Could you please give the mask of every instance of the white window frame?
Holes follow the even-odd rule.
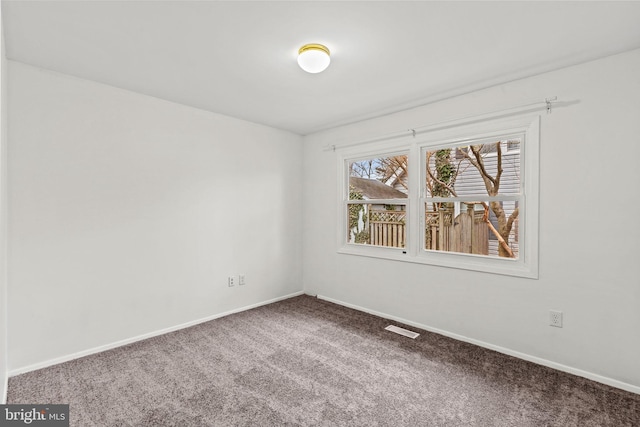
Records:
[[[375,158],[390,157],[400,155],[412,156],[406,144],[398,147],[386,144],[382,146],[378,144],[374,147],[369,146],[367,150],[360,150],[345,152],[341,158],[339,168],[342,172],[340,182],[340,200],[338,204],[341,211],[341,218],[339,232],[339,240],[342,247],[340,252],[369,256],[368,248],[375,248],[377,257],[396,259],[405,255],[410,241],[415,240],[411,235],[413,232],[411,228],[411,197],[408,193],[408,198],[363,200],[349,200],[349,185],[350,163]],[[346,216],[347,205],[354,204],[371,204],[404,205],[406,213],[405,218],[406,239],[405,248],[386,247],[349,243],[346,234],[348,220]],[[413,188],[409,182],[409,192]],[[353,151],[353,155],[348,154]],[[411,171],[411,165],[408,170]]]
[[[418,134],[414,137],[376,142],[360,146],[349,147],[339,151],[338,157],[339,184],[338,253],[433,265],[437,266],[538,279],[539,203],[539,170],[540,116],[527,115],[483,121],[476,123],[463,123]],[[424,249],[425,231],[424,208],[426,178],[425,152],[442,147],[489,138],[502,138],[515,135],[521,136],[520,157],[520,176],[521,186],[519,222],[519,257],[514,259],[428,250]],[[346,214],[348,198],[349,162],[408,152],[409,190],[407,199],[381,201],[390,204],[406,204],[406,248],[391,248],[348,243],[346,233],[348,219]]]

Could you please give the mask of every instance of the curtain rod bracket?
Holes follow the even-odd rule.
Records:
[[[408,129],[408,132],[409,130],[412,134],[413,138],[417,137],[416,136],[416,130],[414,129]]]
[[[552,103],[556,101],[557,101],[557,95],[556,97],[550,98],[545,98],[545,99],[547,114],[551,114],[552,110]]]

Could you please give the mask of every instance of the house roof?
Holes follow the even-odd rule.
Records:
[[[384,199],[407,198],[407,195],[398,190],[387,185],[375,179],[371,179],[355,177],[349,177],[349,184],[361,193],[365,199]]]

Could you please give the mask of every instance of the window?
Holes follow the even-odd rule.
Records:
[[[441,129],[410,137],[403,141],[386,141],[345,149],[339,160],[343,178],[340,182],[341,193],[339,252],[533,278],[537,278],[538,200],[538,139],[539,117],[518,117]]]
[[[408,182],[408,173],[407,154],[400,154],[348,161],[348,201],[346,205],[347,225],[347,243],[385,247],[404,248],[406,240],[406,225]]]
[[[424,249],[513,258],[517,259],[519,255],[518,243],[516,238],[522,193],[520,178],[520,150],[509,150],[508,146],[521,145],[522,135],[509,136],[504,135],[493,139],[465,141],[463,147],[456,143],[436,148],[423,148],[425,163],[425,196],[422,201],[425,211],[425,242]]]

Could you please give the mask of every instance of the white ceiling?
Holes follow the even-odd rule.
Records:
[[[304,134],[450,97],[458,94],[640,47],[640,2],[435,2],[431,1],[287,2],[259,1],[1,1],[7,58],[187,105]],[[326,44],[332,52],[332,64],[323,74],[306,74],[296,64],[297,48],[311,42]]]

